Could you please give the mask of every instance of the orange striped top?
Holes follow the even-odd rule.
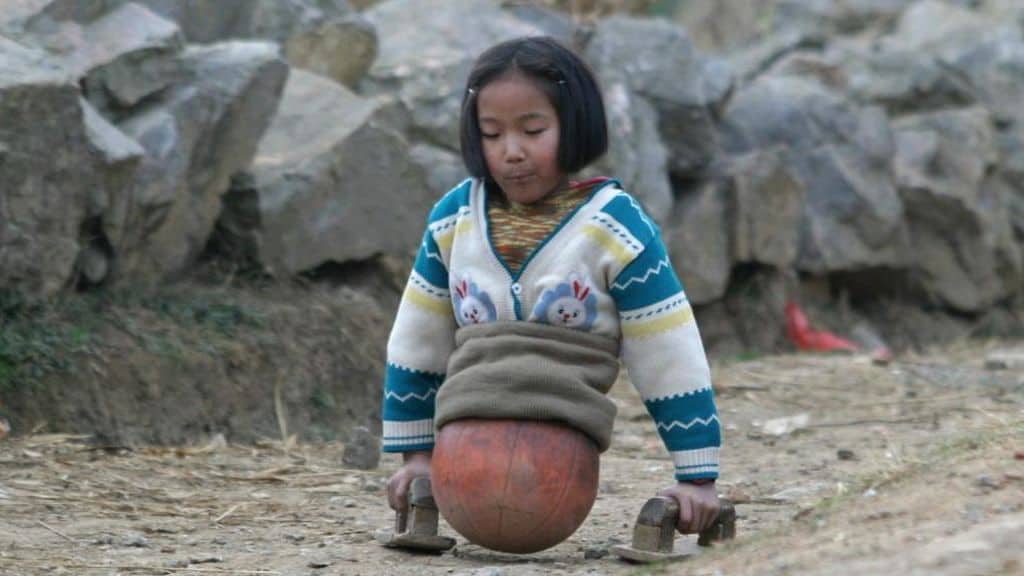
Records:
[[[531,204],[521,204],[510,202],[501,194],[495,194],[489,198],[488,209],[490,240],[495,250],[512,272],[516,274],[536,247],[548,237],[567,216],[588,199],[594,186],[604,182],[608,178],[596,178],[580,182],[571,182],[568,189],[556,192]]]

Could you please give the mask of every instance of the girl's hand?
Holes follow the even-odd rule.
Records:
[[[398,471],[389,478],[387,485],[387,493],[389,506],[396,511],[406,510],[409,487],[413,479],[419,477],[430,477],[431,465],[431,452],[427,451],[418,451],[403,453],[404,464]]]
[[[663,490],[657,495],[674,498],[678,503],[680,510],[677,525],[678,531],[683,534],[697,533],[709,527],[717,517],[720,507],[717,491],[713,482],[698,485],[686,482],[680,482],[674,486]]]

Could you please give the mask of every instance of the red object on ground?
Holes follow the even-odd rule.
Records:
[[[787,335],[799,350],[812,351],[844,351],[855,352],[859,349],[853,342],[828,331],[816,330],[811,327],[806,315],[796,303],[788,302],[785,307],[785,315]]]
[[[442,515],[452,527],[471,542],[498,551],[514,553],[532,553],[554,546],[568,538],[585,520],[596,498],[598,482],[599,452],[595,443],[580,431],[559,423],[522,420],[485,420],[467,419],[448,423],[439,431],[432,457],[432,484],[434,498]]]

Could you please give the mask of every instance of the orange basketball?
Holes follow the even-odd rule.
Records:
[[[469,419],[450,422],[441,429],[436,440],[432,460],[433,495],[440,511],[451,527],[473,543],[495,550],[513,553],[531,553],[551,547],[565,540],[583,523],[595,500],[598,482],[599,452],[595,443],[580,431],[560,423],[520,420],[484,420]]]

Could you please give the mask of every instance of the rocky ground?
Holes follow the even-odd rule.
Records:
[[[857,356],[777,356],[714,366],[726,442],[720,492],[737,502],[738,533],[735,541],[674,565],[639,567],[619,561],[607,549],[630,538],[632,522],[644,501],[669,481],[671,468],[650,421],[627,381],[619,381],[612,393],[620,408],[612,449],[602,456],[600,492],[588,520],[569,540],[545,552],[524,556],[494,553],[460,540],[453,551],[439,556],[413,555],[380,547],[372,535],[394,518],[384,502],[383,485],[398,461],[390,455],[371,471],[349,468],[341,464],[342,445],[268,442],[240,446],[215,437],[206,445],[172,448],[103,446],[79,436],[37,434],[6,439],[0,447],[0,573],[14,575],[57,574],[433,575],[518,576],[530,574],[937,574],[941,576],[1024,573],[1024,343],[961,344],[920,355],[901,355],[885,366]]]

